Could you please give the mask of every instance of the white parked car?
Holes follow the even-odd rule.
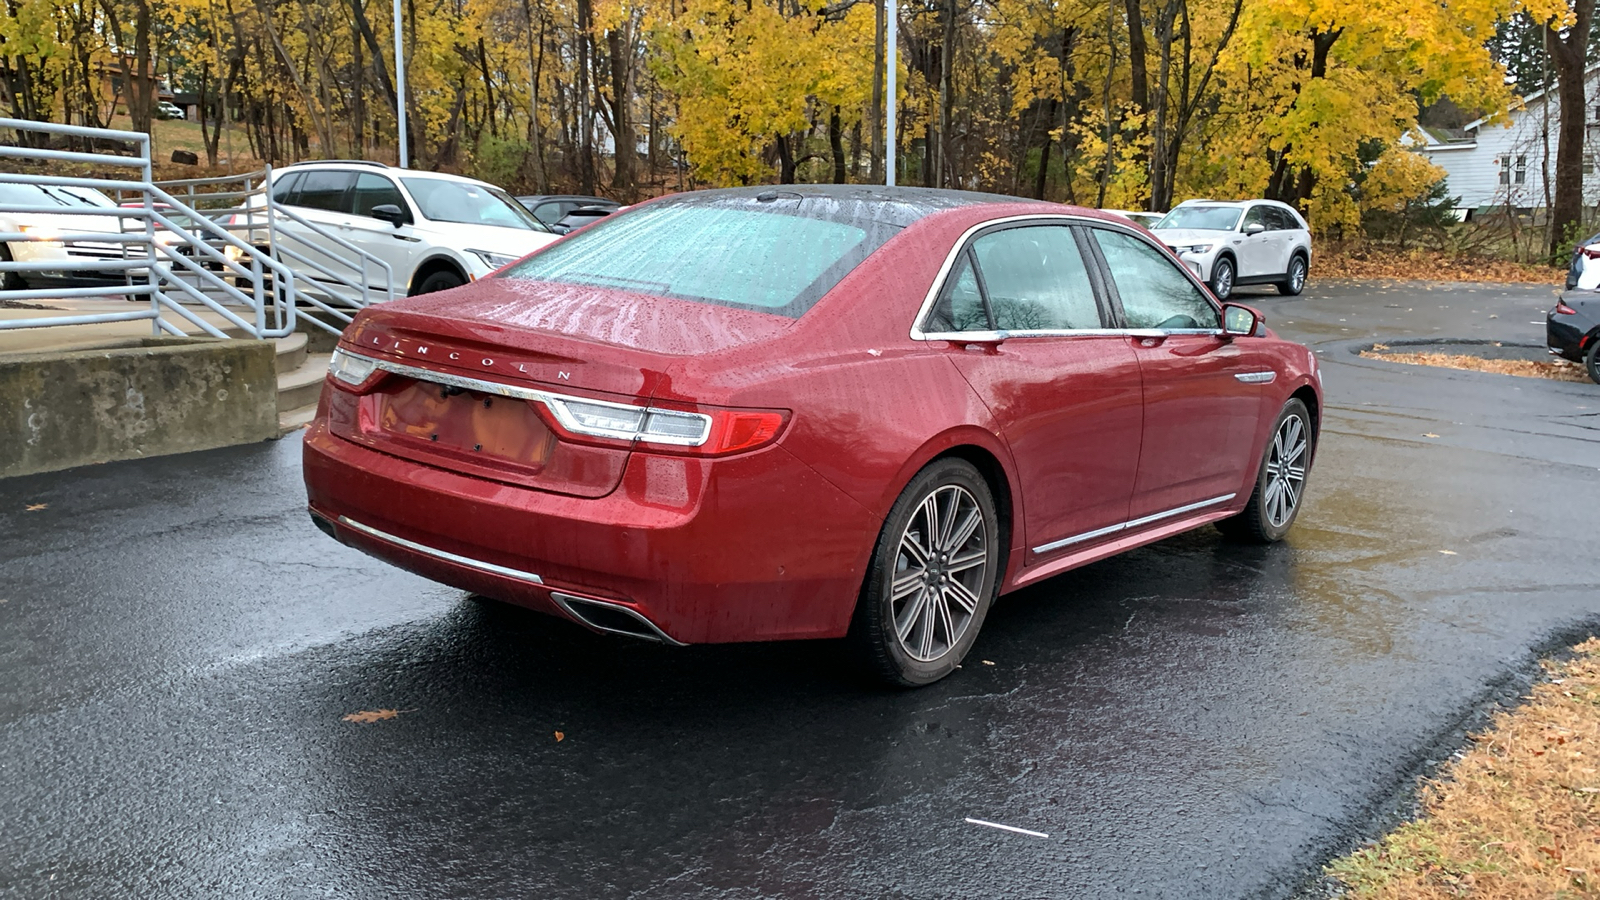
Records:
[[[116,209],[116,203],[100,191],[78,187],[26,184],[0,184],[0,204],[60,209],[61,213],[0,213],[0,231],[29,235],[29,240],[0,243],[0,260],[30,263],[67,263],[101,259],[123,259],[124,249],[120,243],[64,242],[51,239],[57,236],[71,234],[120,233],[123,229],[122,220],[114,215],[76,214],[67,211],[74,209]],[[59,271],[55,272],[0,272],[0,290],[43,289],[52,286],[121,282],[124,277],[122,272]]]
[[[1164,217],[1164,213],[1143,211],[1135,211],[1115,209],[1106,209],[1102,211],[1117,215],[1146,228],[1152,228]]]
[[[156,114],[158,118],[184,120],[186,117],[184,110],[180,107],[169,101],[159,101],[156,106]]]
[[[1272,284],[1284,295],[1298,295],[1303,290],[1313,256],[1308,225],[1292,207],[1276,201],[1262,200],[1227,202],[1208,200],[1192,200],[1179,204],[1151,230],[1208,284],[1218,299],[1227,299],[1239,285]]]
[[[559,239],[504,190],[483,182],[455,175],[402,169],[375,162],[325,161],[293,164],[273,172],[271,198],[307,221],[389,264],[394,275],[396,295],[407,296],[449,289],[477,279]],[[318,261],[345,267],[352,254],[338,244],[292,220],[280,219],[275,227],[337,262]],[[378,291],[389,287],[381,269],[369,272],[369,286]],[[261,198],[253,198],[253,205],[263,205]]]

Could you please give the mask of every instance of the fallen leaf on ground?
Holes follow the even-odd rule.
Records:
[[[379,709],[377,710],[365,710],[343,716],[342,721],[355,722],[365,724],[376,722],[381,720],[394,719],[402,712],[395,709]]]
[[[1364,358],[1385,360],[1391,362],[1526,377],[1546,378],[1552,380],[1586,383],[1588,379],[1581,366],[1565,361],[1555,360],[1487,359],[1468,355],[1425,352],[1379,352],[1379,344],[1358,354]]]
[[[1446,555],[1458,555],[1456,551],[1442,549],[1437,552]]]
[[[990,666],[994,666],[996,664],[992,661],[988,660],[982,660],[982,664]]]
[[[1421,436],[1428,438],[1438,438],[1440,435],[1436,433],[1425,433]]]
[[[47,509],[48,504],[44,503],[37,504],[26,504],[26,511],[32,512],[33,511],[41,511]]]
[[[560,731],[554,731],[555,740],[559,742],[563,741],[565,736],[564,732]]]

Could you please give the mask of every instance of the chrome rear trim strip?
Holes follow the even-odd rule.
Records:
[[[543,584],[542,578],[536,574],[490,563],[462,556],[407,540],[353,520],[346,516],[340,515],[339,523],[374,538],[435,558],[482,571],[535,584]]]
[[[1222,496],[1190,504],[1119,524],[1083,533],[1033,548],[1033,553],[1042,554],[1052,552],[1076,544],[1128,530],[1135,530],[1146,525],[1227,502],[1235,497],[1236,492]]]

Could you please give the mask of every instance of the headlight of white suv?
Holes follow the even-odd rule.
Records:
[[[466,252],[474,254],[491,270],[496,270],[516,261],[521,257],[481,250],[470,249]]]
[[[1192,244],[1194,245],[1179,246],[1173,249],[1180,254],[1186,253],[1201,254],[1209,253],[1215,244]]]

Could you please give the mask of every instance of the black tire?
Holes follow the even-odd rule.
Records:
[[[431,273],[421,281],[413,295],[421,295],[451,289],[465,284],[465,279],[453,270],[443,269]]]
[[[1308,272],[1308,267],[1305,257],[1297,253],[1291,259],[1289,269],[1284,280],[1279,282],[1275,285],[1279,293],[1286,296],[1297,296],[1301,294],[1304,288]]]
[[[893,506],[879,535],[848,638],[873,677],[896,687],[919,687],[934,683],[952,673],[971,648],[997,592],[1005,559],[994,500],[987,484],[974,466],[961,459],[948,458],[934,461],[914,477]],[[943,532],[944,546],[926,542],[927,532]],[[939,518],[949,512],[950,529],[939,528]],[[928,562],[914,572],[919,548]],[[929,520],[929,500],[935,505],[932,525]],[[902,581],[898,600],[894,589],[896,580]]]
[[[1285,404],[1271,431],[1260,461],[1253,491],[1248,503],[1240,513],[1218,522],[1217,526],[1226,536],[1243,542],[1265,544],[1282,540],[1291,528],[1302,504],[1304,488],[1314,454],[1317,434],[1306,405],[1300,399],[1291,399]],[[1295,441],[1303,438],[1303,445],[1297,455],[1291,450],[1291,466],[1286,474],[1277,458],[1282,451],[1278,439],[1292,434]],[[1293,463],[1298,460],[1300,464],[1298,482],[1293,475]],[[1286,489],[1288,493],[1287,509],[1283,504]],[[1275,489],[1273,484],[1280,481],[1285,484]]]
[[[1218,258],[1213,267],[1210,284],[1211,289],[1218,300],[1227,300],[1232,294],[1236,277],[1236,272],[1233,260],[1226,256]]]
[[[1591,380],[1600,385],[1600,336],[1596,336],[1591,339],[1591,343],[1584,357],[1584,363],[1586,371]]]
[[[0,272],[0,291],[18,291],[27,289],[27,282],[20,273],[11,271]],[[0,261],[7,262],[13,262],[14,258],[8,245],[0,242]]]

